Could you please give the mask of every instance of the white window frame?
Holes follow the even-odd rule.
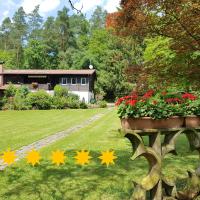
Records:
[[[81,80],[81,85],[86,85],[87,85],[87,79],[82,77]],[[84,84],[82,82],[82,81],[84,78],[85,82]]]
[[[61,85],[67,85],[67,78],[66,77],[62,77],[61,80]],[[65,84],[64,82],[65,79]]]
[[[77,78],[72,78],[71,79],[71,85],[76,85],[77,85]],[[76,81],[76,83],[74,84],[73,84],[72,80],[75,79]]]

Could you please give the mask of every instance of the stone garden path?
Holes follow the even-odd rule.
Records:
[[[111,109],[112,108],[108,108],[105,112],[100,113],[93,116],[87,120],[78,125],[76,125],[64,131],[59,132],[42,139],[35,142],[26,146],[24,146],[14,152],[16,152],[17,159],[15,160],[17,161],[25,157],[27,153],[28,152],[34,149],[37,150],[38,150],[51,144],[57,141],[62,139],[78,130],[87,126],[96,121],[108,113]],[[4,164],[2,160],[0,160],[0,170],[4,170],[7,166],[8,165]]]

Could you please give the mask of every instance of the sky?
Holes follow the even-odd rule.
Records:
[[[0,0],[0,23],[2,22],[4,18],[9,17],[13,18],[12,17],[15,11],[22,5],[24,9],[27,14],[31,12],[34,8],[36,5],[40,5],[40,14],[45,18],[48,16],[56,16],[57,11],[61,9],[65,6],[70,8],[70,6],[68,2],[68,0]],[[109,12],[113,12],[117,10],[117,6],[118,8],[120,0],[72,0],[76,8],[80,8],[83,7],[82,12],[89,18],[96,7],[96,6],[100,6],[102,7]]]

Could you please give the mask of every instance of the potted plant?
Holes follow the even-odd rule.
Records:
[[[200,99],[196,96],[190,93],[186,93],[182,95],[182,96],[185,102],[184,101],[183,108],[185,116],[185,126],[189,128],[193,128],[200,127]]]
[[[37,89],[38,87],[38,83],[37,82],[33,82],[32,85],[33,89]]]
[[[133,95],[120,98],[116,103],[118,107],[118,113],[121,120],[122,127],[126,129],[157,129],[174,128],[178,128],[184,126],[184,120],[182,107],[180,106],[181,100],[179,97],[173,96],[167,96],[166,94],[158,93],[153,92],[155,91],[150,90],[141,97],[139,97],[135,94]]]

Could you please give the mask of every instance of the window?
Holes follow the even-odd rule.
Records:
[[[63,78],[65,77],[61,78],[61,84],[63,85],[67,85],[67,78]]]
[[[86,85],[86,78],[81,78],[81,85]]]
[[[71,83],[72,85],[76,85],[77,83],[77,79],[75,78],[71,78]]]
[[[71,78],[67,78],[67,84],[70,85],[71,83]]]

